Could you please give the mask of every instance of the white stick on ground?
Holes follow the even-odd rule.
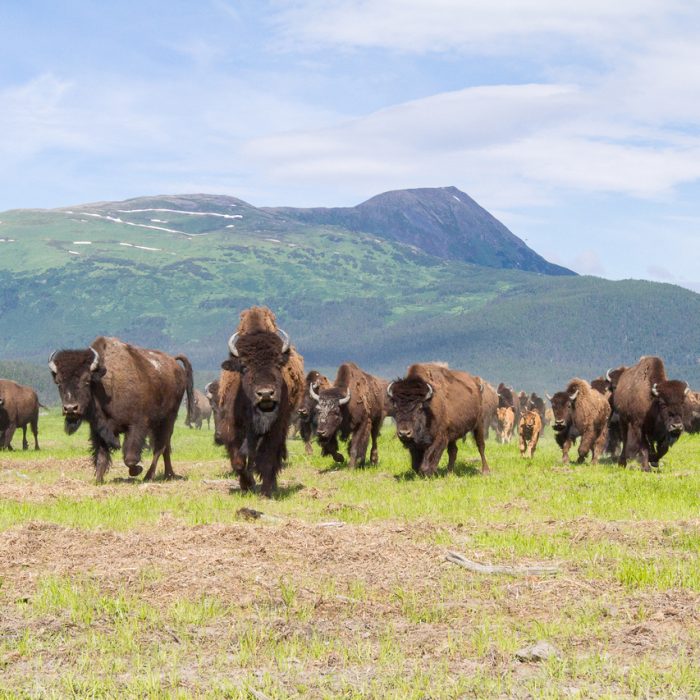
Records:
[[[485,565],[467,559],[458,552],[448,551],[446,555],[446,560],[452,563],[456,564],[476,573],[489,574],[504,574],[517,576],[544,575],[551,575],[556,574],[560,570],[558,565],[549,566],[545,565],[525,566]]]

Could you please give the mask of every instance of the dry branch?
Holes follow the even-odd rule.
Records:
[[[549,575],[555,574],[560,570],[558,565],[513,566],[497,565],[485,565],[468,559],[459,553],[451,551],[447,551],[446,560],[452,563],[456,564],[476,573],[489,574],[504,574],[516,576],[526,576]]]

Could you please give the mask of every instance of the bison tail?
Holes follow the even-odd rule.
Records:
[[[175,359],[181,362],[185,369],[186,373],[187,416],[186,423],[189,423],[194,420],[195,406],[193,375],[193,371],[192,366],[188,358],[184,355],[177,355]]]
[[[41,408],[48,410],[49,408],[49,407],[44,405],[40,402],[38,402],[38,406]]]

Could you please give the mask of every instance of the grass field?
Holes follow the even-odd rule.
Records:
[[[190,431],[180,422],[174,438],[174,465],[183,480],[145,484],[129,478],[118,458],[102,487],[93,484],[85,431],[66,437],[55,411],[40,423],[42,452],[0,453],[0,698],[28,697],[251,698],[700,698],[700,437],[683,436],[656,475],[610,465],[562,467],[556,446],[548,433],[531,463],[520,459],[516,446],[487,445],[492,476],[481,477],[471,442],[460,448],[456,472],[428,480],[413,478],[406,455],[387,424],[381,441],[379,467],[353,471],[316,456],[306,458],[299,440],[290,441],[290,459],[276,500],[238,493],[210,431]],[[549,577],[473,573],[444,560],[450,548],[477,562],[514,565],[559,564],[559,573]],[[559,654],[540,662],[519,662],[515,652],[540,640],[550,642]],[[241,507],[263,512],[259,520],[243,520]]]

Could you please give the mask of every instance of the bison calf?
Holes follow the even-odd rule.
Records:
[[[514,428],[515,414],[513,407],[501,407],[496,410],[497,428],[497,438],[499,443],[504,444],[509,444],[511,440]]]
[[[542,430],[542,420],[538,411],[534,409],[525,411],[521,416],[518,427],[519,443],[520,457],[533,458]]]
[[[603,450],[607,436],[607,426],[611,408],[605,397],[593,389],[585,380],[576,378],[571,381],[565,391],[556,393],[551,397],[547,396],[551,402],[554,415],[553,429],[555,433],[557,443],[562,449],[562,460],[564,464],[569,464],[569,449],[577,437],[581,438],[578,450],[578,464],[583,463],[588,453],[592,452],[592,464],[596,464]]]

